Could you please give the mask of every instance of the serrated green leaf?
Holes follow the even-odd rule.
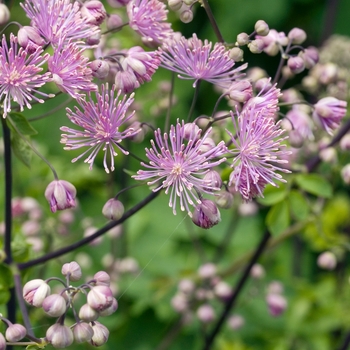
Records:
[[[14,131],[23,135],[28,135],[28,136],[37,134],[37,132],[30,124],[23,114],[16,112],[11,112],[8,117],[9,123],[8,123],[10,128]]]
[[[289,194],[288,198],[291,212],[294,218],[298,220],[302,220],[306,219],[309,213],[309,206],[304,196],[299,192],[295,190],[292,190]]]
[[[18,133],[14,131],[11,136],[11,142],[13,151],[17,158],[23,162],[26,166],[30,168],[32,154],[32,150],[31,149],[28,145]]]
[[[287,201],[283,201],[274,205],[269,211],[266,218],[266,223],[271,234],[276,236],[283,232],[283,231],[289,227],[290,223],[290,218],[288,205]]]
[[[296,183],[298,184],[300,188],[301,188],[307,192],[315,195],[320,197],[329,198],[332,196],[332,188],[330,183],[325,179],[321,176],[317,174],[298,174],[295,178]]]
[[[286,186],[284,185],[279,186],[281,187],[276,187],[271,185],[267,185],[265,189],[263,194],[265,198],[260,198],[259,197],[258,202],[264,205],[269,206],[273,205],[279,202],[280,202],[286,198],[288,192]]]

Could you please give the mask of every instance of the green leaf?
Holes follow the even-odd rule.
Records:
[[[306,219],[309,213],[309,206],[305,198],[301,193],[296,190],[292,190],[289,194],[288,198],[291,212],[294,218],[298,220],[302,220]]]
[[[315,195],[320,197],[329,198],[332,196],[332,188],[330,183],[325,179],[321,176],[317,174],[299,174],[297,175],[296,175],[295,179],[300,188],[301,188],[307,192]]]
[[[31,149],[28,145],[18,133],[14,131],[11,136],[11,142],[13,151],[17,158],[23,162],[26,166],[30,168],[32,154],[32,150]]]
[[[287,189],[285,185],[281,185],[280,187],[276,187],[271,185],[267,185],[264,191],[264,197],[258,199],[258,202],[264,205],[269,206],[273,205],[285,199],[287,194]]]
[[[23,135],[28,135],[28,136],[37,134],[37,132],[30,124],[23,114],[16,112],[11,112],[8,117],[9,121],[8,126],[14,131]]]
[[[283,232],[285,229],[289,227],[290,222],[290,218],[288,205],[287,201],[283,201],[274,205],[269,211],[266,218],[266,223],[271,234],[276,236]]]
[[[14,287],[13,286],[13,278],[12,273],[10,269],[7,265],[3,264],[1,264],[0,267],[0,287],[1,289]]]

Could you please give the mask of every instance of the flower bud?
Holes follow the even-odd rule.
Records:
[[[285,298],[282,295],[278,294],[268,294],[266,298],[267,303],[269,311],[272,316],[276,317],[282,314],[285,310],[287,306],[287,302]]]
[[[256,203],[254,202],[244,202],[239,205],[238,210],[239,214],[244,217],[248,216],[252,216],[255,215],[258,211],[258,207]]]
[[[93,322],[92,326],[93,330],[93,336],[90,342],[93,346],[100,346],[106,343],[108,339],[109,335],[109,331],[105,326],[98,322]]]
[[[268,294],[282,294],[284,290],[283,284],[281,282],[277,281],[272,281],[267,287]]]
[[[171,305],[175,311],[179,313],[183,313],[187,311],[189,308],[189,301],[187,295],[186,295],[183,293],[177,293],[171,300]]]
[[[339,144],[341,149],[341,150],[345,151],[349,151],[350,149],[350,133],[346,134],[345,134],[342,139],[341,139]]]
[[[67,304],[65,298],[62,296],[58,294],[51,294],[45,298],[42,304],[43,309],[46,314],[52,317],[58,317],[62,315],[66,312],[67,308]]]
[[[241,32],[243,33],[241,33],[237,35],[237,39],[236,40],[238,45],[241,46],[247,45],[249,42],[250,41],[249,36],[247,33]]]
[[[191,140],[195,142],[196,141],[200,138],[201,133],[201,129],[194,123],[187,123],[182,126],[183,137],[187,140]]]
[[[293,44],[301,44],[305,41],[307,36],[305,31],[299,28],[293,28],[288,34],[288,38],[290,39]]]
[[[107,15],[106,11],[103,5],[100,1],[95,0],[92,0],[85,2],[81,8],[81,11],[82,17],[87,19],[87,23],[93,24],[95,25],[99,25],[103,22]]]
[[[102,212],[102,213],[107,219],[114,220],[118,220],[123,216],[124,212],[124,207],[121,201],[118,200],[114,198],[112,198],[107,201],[103,207]]]
[[[112,305],[113,301],[113,294],[111,290],[108,286],[103,285],[99,285],[99,286],[92,287],[87,296],[87,301],[88,305],[92,307],[93,309],[98,311],[102,311],[106,309]]]
[[[65,263],[62,267],[61,272],[64,276],[68,276],[70,281],[79,281],[82,276],[82,273],[80,265],[77,262],[73,261],[69,263]]]
[[[73,343],[74,339],[73,333],[71,329],[67,326],[59,324],[60,323],[56,323],[47,329],[46,336],[47,340],[51,343],[54,348],[65,348],[69,346]]]
[[[211,170],[207,172],[203,178],[203,182],[205,185],[205,189],[208,191],[215,191],[220,190],[220,189],[222,185],[222,180],[220,175],[217,171],[213,170]]]
[[[211,263],[204,263],[198,270],[198,274],[201,278],[205,279],[209,279],[216,276],[217,270],[217,268],[215,264]]]
[[[337,162],[337,152],[335,148],[333,147],[329,147],[322,149],[319,153],[320,159],[324,162],[334,164]]]
[[[253,95],[253,92],[252,85],[249,80],[245,79],[245,80],[236,81],[231,84],[228,90],[229,96],[229,98],[235,101],[240,102],[245,102],[249,100]]]
[[[293,56],[295,57],[290,57],[287,62],[287,64],[291,71],[295,74],[301,73],[305,68],[304,60],[301,57],[297,56]]]
[[[258,20],[255,24],[255,26],[254,28],[257,34],[263,36],[264,36],[268,35],[269,31],[269,27],[266,22],[262,20]]]
[[[73,333],[75,342],[80,343],[82,343],[90,341],[94,333],[94,332],[92,328],[88,323],[84,322],[78,322],[74,327],[73,329]]]
[[[116,90],[117,90],[121,89],[124,94],[128,94],[132,92],[137,88],[140,86],[140,85],[136,78],[134,73],[131,71],[118,71],[116,74],[115,78],[115,82]]]
[[[241,328],[245,323],[245,321],[243,317],[239,315],[232,315],[232,316],[228,318],[228,326],[233,330],[237,330]]]
[[[101,32],[96,32],[96,33],[89,36],[86,40],[86,44],[88,45],[95,46],[93,45],[98,45],[100,42],[101,36]]]
[[[188,279],[183,279],[179,282],[178,286],[178,290],[183,293],[186,294],[191,294],[195,289],[195,284],[192,280]]]
[[[112,303],[108,308],[104,310],[99,312],[100,316],[108,316],[114,313],[118,308],[118,302],[114,297]]]
[[[197,310],[197,316],[200,321],[204,323],[208,323],[212,322],[215,318],[215,314],[214,310],[212,306],[208,304],[203,304],[205,305],[201,305]]]
[[[109,64],[105,61],[100,59],[97,59],[90,62],[89,66],[92,71],[92,75],[97,78],[100,79],[104,79],[108,76],[110,68]]]
[[[321,268],[328,270],[334,270],[334,267],[335,269],[337,262],[336,257],[333,252],[328,251],[326,252],[324,252],[318,256],[317,263],[317,265]]]
[[[216,145],[213,139],[209,137],[206,137],[204,141],[203,140],[199,147],[199,148],[202,153],[204,153],[208,151],[214,147],[216,146]]]
[[[39,32],[36,28],[29,26],[24,26],[19,29],[18,34],[18,42],[20,46],[26,49],[31,53],[35,51],[37,47],[43,47],[45,44],[45,40],[41,37]]]
[[[76,190],[74,186],[70,183],[64,180],[53,180],[47,187],[45,191],[45,196],[49,203],[51,211],[54,213],[58,210],[62,210],[74,207],[76,206],[75,198],[76,194]]]
[[[236,62],[243,61],[244,54],[243,50],[238,47],[233,47],[233,48],[229,50],[229,57]]]
[[[5,350],[6,348],[6,340],[2,333],[0,333],[0,350]]]
[[[232,293],[232,288],[227,283],[223,281],[219,281],[219,282],[215,284],[214,288],[214,292],[217,297],[223,300],[226,300],[231,297]]]
[[[132,0],[107,0],[107,1],[111,7],[116,8],[123,7],[121,6],[125,6]]]
[[[107,17],[106,26],[108,30],[113,30],[118,28],[122,26],[123,25],[123,21],[121,17],[117,14],[112,14]]]
[[[250,274],[252,278],[257,279],[262,279],[265,275],[265,271],[262,265],[261,265],[257,263],[253,265],[250,271]]]
[[[17,342],[24,338],[26,336],[27,332],[26,328],[23,325],[19,324],[12,324],[6,329],[5,336],[8,342]],[[0,348],[1,350],[1,346]]]
[[[314,67],[319,60],[319,56],[318,51],[315,47],[309,47],[303,51],[300,51],[298,55],[299,56],[304,60],[305,67],[308,69]]]
[[[184,23],[190,23],[193,19],[193,12],[189,9],[187,9],[183,11],[180,14],[180,20]]]
[[[223,209],[228,209],[232,207],[233,203],[233,195],[229,192],[225,190],[223,190],[215,194],[215,202],[218,206],[219,207]]]
[[[39,279],[35,279],[26,283],[23,288],[23,297],[26,301],[29,304],[37,307],[41,307],[44,300],[50,293],[51,290],[49,286],[44,280]]]
[[[207,229],[208,229],[219,223],[221,219],[219,210],[213,201],[206,199],[202,199],[202,203],[198,204],[195,208],[194,212],[192,214],[192,220],[194,224],[202,228]]]
[[[255,54],[258,54],[262,52],[264,48],[265,45],[263,40],[259,39],[254,39],[256,40],[252,40],[249,44],[248,42],[248,47],[251,52]]]
[[[100,271],[96,273],[93,278],[96,282],[96,285],[101,285],[110,286],[110,277],[108,273],[104,271]]]
[[[4,25],[4,24],[8,23],[8,22],[10,18],[10,12],[8,8],[5,4],[1,3],[0,4],[0,25]]]
[[[83,304],[79,311],[79,318],[84,321],[87,322],[91,322],[97,320],[99,316],[99,312],[92,308],[87,304]]]
[[[183,0],[168,0],[168,5],[171,10],[176,11],[180,10],[180,8],[181,8],[183,4]]]

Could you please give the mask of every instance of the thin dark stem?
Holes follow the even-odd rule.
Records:
[[[343,344],[337,349],[339,350],[347,350],[349,348],[350,342],[350,332],[349,332],[344,340]]]
[[[321,35],[320,42],[320,46],[333,32],[336,19],[337,11],[339,4],[339,0],[328,0],[327,3],[325,10],[325,18],[324,18],[322,27],[323,29]]]
[[[170,123],[171,111],[173,103],[173,99],[175,82],[175,72],[172,72],[171,79],[171,88],[169,94],[169,98],[168,105],[165,122],[164,131],[164,132],[168,132],[169,130]]]
[[[110,222],[90,236],[86,237],[79,241],[70,245],[49,253],[39,258],[31,260],[27,262],[18,264],[18,268],[21,270],[44,263],[50,260],[58,257],[68,253],[87,244],[108,231],[114,227],[122,223],[149,203],[159,195],[159,191],[157,192],[153,192],[143,200],[136,205],[124,214],[120,220]]]
[[[200,86],[201,84],[201,80],[198,80],[195,86],[195,90],[192,102],[188,116],[187,121],[188,122],[190,122],[193,114],[196,103],[198,98]]]
[[[219,42],[225,43],[223,42],[225,42],[221,33],[218,26],[211,9],[207,0],[203,0],[201,1],[206,12],[211,25]]]
[[[234,292],[225,305],[225,307],[220,317],[209,336],[206,339],[205,345],[203,349],[206,350],[210,350],[216,337],[232,309],[248,278],[250,274],[250,271],[253,265],[257,262],[259,258],[262,254],[271,236],[271,235],[267,230],[263,236],[254,254],[243,272],[241,277],[238,281],[234,289]]]

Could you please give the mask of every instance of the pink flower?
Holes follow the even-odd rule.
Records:
[[[346,114],[347,102],[338,99],[334,97],[326,97],[319,100],[314,106],[313,118],[331,135],[335,129],[339,126],[342,119]]]
[[[22,112],[25,106],[30,109],[32,100],[36,101],[44,104],[44,100],[36,96],[36,94],[46,97],[53,97],[54,95],[49,95],[39,91],[38,88],[51,80],[50,73],[38,74],[44,69],[40,67],[50,58],[48,54],[41,56],[43,49],[38,46],[31,55],[24,49],[18,47],[18,39],[12,33],[10,36],[10,48],[8,45],[4,34],[0,48],[0,99],[3,105],[3,115],[4,119],[11,110],[11,101],[15,102],[19,105]]]
[[[107,173],[114,170],[114,157],[117,156],[116,148],[125,154],[129,154],[120,144],[126,138],[137,134],[139,130],[135,130],[130,127],[123,131],[118,129],[133,116],[134,112],[127,115],[128,109],[134,100],[133,94],[128,98],[125,96],[120,100],[121,91],[119,91],[115,97],[115,85],[110,91],[107,84],[101,86],[101,94],[98,92],[95,93],[97,101],[96,103],[89,92],[89,101],[82,99],[77,100],[82,110],[75,106],[75,113],[71,109],[67,108],[67,116],[73,123],[82,128],[81,131],[64,126],[60,129],[68,134],[62,134],[61,143],[65,144],[65,150],[72,150],[83,147],[89,148],[79,156],[73,159],[73,163],[88,153],[90,153],[84,161],[90,164],[90,170],[91,170],[96,156],[101,149],[104,153],[104,158],[103,165]],[[110,164],[107,164],[107,156],[110,155]]]
[[[160,128],[154,132],[155,138],[155,142],[151,139],[151,144],[152,148],[146,150],[146,155],[150,160],[149,164],[140,163],[150,170],[138,170],[137,175],[131,176],[137,180],[143,180],[152,179],[146,184],[151,185],[157,184],[153,191],[158,191],[164,188],[167,195],[170,190],[170,195],[169,206],[173,208],[173,212],[176,216],[176,205],[178,198],[180,201],[180,208],[182,211],[186,210],[191,217],[189,205],[196,207],[196,205],[202,203],[197,194],[202,192],[211,193],[220,189],[212,187],[204,179],[204,175],[211,169],[226,160],[224,158],[216,159],[226,153],[226,147],[223,141],[206,151],[202,151],[201,148],[208,137],[210,130],[200,138],[201,133],[201,129],[192,128],[192,132],[187,139],[185,135],[184,121],[181,125],[179,122],[175,126],[171,126],[169,136],[167,133],[161,134]]]
[[[156,45],[160,45],[163,41],[171,36],[173,32],[171,28],[171,24],[167,22],[167,12],[165,4],[157,0],[131,0],[127,5],[127,12],[129,19],[129,26],[142,36],[144,43],[152,46]]]
[[[76,190],[74,186],[70,183],[64,180],[53,180],[47,187],[45,191],[45,196],[48,201],[50,205],[51,210],[54,214],[58,210],[62,210],[74,207],[76,206],[75,198],[76,194]]]
[[[212,44],[205,39],[204,44],[194,33],[191,39],[187,39],[183,37],[177,40],[173,39],[166,42],[161,49],[161,66],[174,72],[179,73],[178,77],[184,79],[195,79],[193,86],[194,88],[199,80],[204,80],[223,88],[228,88],[232,82],[243,75],[237,73],[246,68],[248,64],[244,64],[234,70],[235,61],[230,58],[229,52],[222,43],[216,43],[211,51]]]

